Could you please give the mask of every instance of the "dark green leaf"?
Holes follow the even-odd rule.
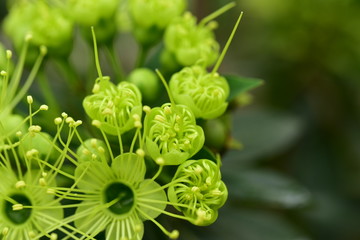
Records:
[[[236,199],[253,204],[260,204],[265,206],[281,208],[286,208],[284,209],[302,207],[306,205],[310,202],[311,198],[309,191],[295,181],[276,172],[269,170],[244,170],[238,171],[227,169],[223,169],[224,171],[223,178],[228,187],[229,195]]]
[[[237,97],[240,94],[262,85],[264,81],[260,79],[242,77],[234,75],[226,75],[225,77],[230,87],[230,93],[228,99],[228,101],[230,101]]]

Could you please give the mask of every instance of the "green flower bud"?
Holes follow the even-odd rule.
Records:
[[[142,111],[141,94],[138,88],[134,84],[127,82],[122,82],[116,86],[112,83],[108,77],[102,77],[99,83],[96,83],[93,90],[93,94],[86,97],[83,101],[83,106],[87,114],[92,120],[96,120],[100,122],[100,128],[105,132],[112,135],[118,135],[119,133],[123,133],[135,127],[135,122],[134,116],[138,116],[141,117]]]
[[[92,26],[94,27],[96,34],[98,43],[105,44],[112,41],[117,31],[117,27],[115,21],[115,15],[117,11],[120,1],[116,0],[91,0],[93,1],[85,0],[68,0],[68,10],[75,22],[79,24],[83,28],[81,28],[83,35],[87,40],[91,41],[92,39],[90,28]]]
[[[130,73],[128,77],[128,81],[135,84],[139,89],[141,92],[144,101],[154,101],[158,96],[159,89],[160,87],[160,83],[158,78],[154,71],[151,70],[146,68],[137,68]]]
[[[204,143],[204,134],[202,128],[196,124],[195,117],[188,107],[181,105],[173,105],[168,103],[160,107],[153,108],[146,116],[144,122],[144,133],[146,142],[145,144],[147,151],[153,160],[162,164],[169,165],[176,165],[180,164],[192,156],[200,150]]]
[[[105,142],[101,140],[94,138],[90,138],[92,139],[87,139],[84,143],[80,145],[76,152],[78,156],[78,158],[77,158],[79,162],[92,161],[94,160],[101,161],[109,162],[110,158],[107,146]]]
[[[179,211],[181,211],[195,225],[204,226],[212,224],[217,219],[218,213],[218,209],[223,206],[227,199],[228,193],[226,186],[222,180],[221,182],[221,175],[219,167],[212,161],[205,159],[199,160],[188,160],[179,166],[174,176],[173,180],[174,184],[171,185],[168,190],[168,195],[169,199]]]
[[[223,119],[215,118],[217,119],[211,119],[206,121],[203,127],[204,128],[205,138],[205,144],[212,149],[214,149],[217,151],[223,150],[223,149],[226,145],[227,139],[229,135],[229,130],[227,126],[224,124],[226,124]]]
[[[132,29],[136,39],[143,45],[150,46],[158,41],[162,37],[163,31],[169,23],[183,12],[186,6],[186,0],[174,0],[170,1],[166,0],[155,0],[151,1],[145,0],[129,0],[129,11],[133,24],[133,29]]]
[[[18,1],[11,9],[4,22],[4,30],[11,39],[17,49],[20,49],[27,34],[31,34],[32,38],[32,44],[39,46],[45,45],[49,49],[49,53],[54,55],[67,56],[71,50],[73,29],[73,24],[70,20],[66,12],[63,8],[54,6],[45,1]]]
[[[229,94],[229,87],[225,78],[218,75],[218,73],[209,73],[203,68],[199,66],[184,67],[182,70],[171,77],[169,84],[170,90],[176,103],[186,105],[192,110],[196,118],[212,119],[222,115],[225,111],[228,105],[227,99]]]
[[[75,22],[83,26],[90,27],[98,24],[101,19],[108,19],[114,16],[116,12],[117,8],[119,4],[119,0],[91,0],[93,1],[85,0],[68,0],[68,11],[71,12],[71,15]]]
[[[32,131],[30,131],[24,135],[23,136],[20,140],[20,142],[18,150],[19,155],[23,158],[25,158],[29,151],[31,151],[36,150],[38,157],[43,160],[48,159],[52,162],[56,160],[59,155],[59,154],[54,148],[54,143],[52,143],[52,138],[48,133],[42,132]],[[34,162],[31,163],[35,165],[38,163],[34,161]]]
[[[166,50],[173,53],[178,63],[184,66],[190,66],[200,61],[205,66],[210,66],[215,62],[219,55],[219,45],[215,39],[213,31],[213,22],[206,24],[196,24],[196,18],[187,12],[181,17],[179,17],[170,23],[165,32],[164,39]]]
[[[145,0],[129,0],[129,9],[130,13],[135,25],[142,28],[151,28],[153,25],[160,29],[164,29],[175,17],[180,16],[183,12],[186,6],[186,0],[171,0],[173,1],[165,0],[151,0],[153,1]]]
[[[27,132],[26,126],[24,123],[24,119],[22,116],[15,114],[4,115],[3,119],[0,119],[0,133],[1,139],[4,137],[9,138],[10,142],[15,142],[17,138],[16,134],[20,132],[23,133]]]

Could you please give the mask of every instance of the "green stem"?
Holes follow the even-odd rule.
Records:
[[[51,106],[50,107],[49,109],[57,115],[60,114],[60,107],[53,91],[50,86],[49,82],[44,71],[40,71],[38,75],[38,83],[47,105]]]
[[[150,49],[149,47],[145,46],[140,46],[139,51],[136,62],[135,67],[138,68],[143,67],[144,64],[147,56]]]
[[[106,48],[106,52],[111,64],[115,74],[116,78],[118,81],[119,82],[123,80],[124,78],[124,73],[121,62],[118,58],[116,54],[114,45],[112,43],[111,45],[104,47]]]
[[[231,2],[219,9],[202,19],[199,24],[201,26],[205,25],[207,23],[212,20],[221,15],[227,11],[235,6],[236,4],[235,2]]]

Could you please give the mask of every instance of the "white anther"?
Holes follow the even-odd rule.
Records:
[[[145,151],[142,149],[137,149],[136,152],[137,155],[143,158],[145,155]]]
[[[55,189],[51,188],[48,188],[46,192],[48,194],[54,195],[56,193]]]
[[[40,108],[40,110],[45,111],[46,111],[50,108],[46,105],[41,105]]]
[[[149,106],[145,105],[143,107],[143,111],[148,114],[149,113],[151,112],[151,108]]]
[[[7,59],[11,59],[12,57],[12,51],[10,50],[6,50],[6,55]]]
[[[26,185],[25,181],[21,180],[17,182],[16,181],[15,187],[18,189],[25,187]]]
[[[16,204],[12,205],[12,210],[14,211],[23,210],[23,204]]]
[[[155,162],[159,165],[161,166],[165,164],[165,160],[161,157],[159,157],[155,159]]]
[[[40,178],[39,180],[39,184],[42,186],[46,186],[47,184],[45,178]]]
[[[101,122],[98,120],[93,120],[92,123],[93,126],[100,128],[101,126]]]
[[[180,234],[178,230],[174,230],[169,234],[169,238],[172,239],[178,239],[179,235]]]
[[[2,76],[6,76],[7,74],[7,72],[3,70],[0,72],[1,77]]]
[[[28,104],[32,104],[33,103],[33,99],[31,95],[29,95],[28,94],[27,99]]]
[[[55,233],[51,233],[50,238],[52,240],[57,240],[58,239],[58,235]]]
[[[62,123],[62,118],[58,117],[54,119],[55,126],[56,125],[58,125]]]
[[[64,112],[60,115],[64,118],[67,118],[68,116],[68,114]]]
[[[28,130],[28,131],[33,133],[37,133],[41,131],[41,127],[38,125],[33,125],[29,127]]]

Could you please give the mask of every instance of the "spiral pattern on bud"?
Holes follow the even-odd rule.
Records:
[[[168,192],[169,200],[174,203],[174,206],[186,216],[192,219],[192,224],[204,226],[211,224],[217,219],[218,213],[218,209],[225,203],[228,194],[227,189],[223,181],[221,181],[221,175],[219,167],[212,161],[205,159],[199,160],[189,160],[179,166],[173,180],[174,184],[169,188]],[[177,206],[176,204],[181,204],[181,206]]]
[[[204,143],[204,134],[202,128],[197,125],[193,114],[188,107],[180,105],[172,106],[169,102],[161,107],[153,108],[149,114],[145,117],[145,126],[146,146],[149,153],[154,160],[160,157],[163,158],[166,165],[176,165],[181,163],[198,152]]]
[[[199,66],[195,66],[191,67],[185,67],[179,72],[173,75],[170,81],[169,85],[171,93],[172,93],[176,103],[186,105],[192,110],[196,118],[212,119],[222,115],[225,111],[228,104],[226,101],[229,95],[229,87],[225,78],[216,73],[209,73],[203,68]]]
[[[102,130],[107,133],[113,135],[117,135],[119,132],[122,133],[134,128],[134,120],[132,116],[135,114],[141,116],[142,112],[141,93],[135,85],[127,82],[122,82],[116,86],[110,82],[108,82],[105,89],[103,88],[99,91],[85,98],[83,102],[83,105],[86,112],[91,119],[100,121]]]

